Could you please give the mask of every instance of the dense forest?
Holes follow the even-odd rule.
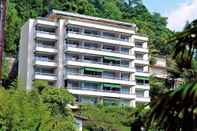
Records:
[[[105,18],[134,23],[139,27],[139,33],[147,34],[150,40],[149,41],[150,55],[153,56],[158,53],[164,55],[168,54],[171,50],[171,45],[167,45],[165,40],[166,40],[175,33],[172,32],[166,27],[167,23],[167,18],[162,16],[158,13],[151,13],[145,6],[141,0],[9,0],[8,3],[7,19],[6,28],[6,36],[5,53],[9,56],[15,56],[17,55],[20,36],[20,29],[24,22],[30,18],[34,18],[40,16],[45,17],[52,9],[56,9],[66,11],[75,12],[83,14]]]

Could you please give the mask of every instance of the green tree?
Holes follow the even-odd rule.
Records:
[[[161,127],[167,130],[172,131],[177,131],[181,130],[186,131],[191,130],[196,130],[197,128],[196,124],[197,120],[197,112],[196,114],[197,106],[197,61],[195,52],[197,48],[197,21],[193,21],[192,23],[187,25],[184,31],[180,33],[178,33],[172,41],[175,41],[176,43],[174,55],[175,60],[176,64],[176,68],[174,68],[172,76],[179,77],[184,81],[184,84],[180,85],[175,91],[171,91],[164,94],[160,96],[160,98],[152,103],[153,108],[150,114],[150,116],[148,120],[152,122],[152,123],[156,123]]]
[[[5,131],[10,131],[14,130],[19,131],[30,131],[28,130],[37,131],[63,131],[67,130],[71,131],[75,131],[74,118],[70,109],[67,108],[67,104],[73,102],[73,98],[66,90],[62,89],[54,88],[47,86],[42,90],[41,94],[36,90],[27,91],[20,87],[14,88],[10,88],[6,90],[2,87],[0,89],[0,130]]]

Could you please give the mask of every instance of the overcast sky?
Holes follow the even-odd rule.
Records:
[[[153,12],[158,12],[162,14],[164,16],[168,17],[168,27],[173,30],[179,31],[182,30],[182,29],[187,21],[191,21],[190,22],[195,19],[197,19],[197,0],[144,0],[145,5]]]

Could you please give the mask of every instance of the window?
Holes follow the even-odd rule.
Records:
[[[137,60],[143,60],[143,58],[144,54],[140,53],[137,53],[136,51],[135,56]]]
[[[139,85],[148,85],[149,84],[149,80],[137,78],[136,80],[136,84]]]
[[[41,32],[52,33],[52,34],[56,33],[56,29],[54,28],[50,28],[38,26],[36,26],[36,30]]]
[[[110,57],[104,57],[103,59],[103,63],[108,65],[112,65],[119,66],[120,64],[120,60],[116,58]]]
[[[129,42],[127,41],[129,41],[129,37],[131,36],[126,35],[122,35],[120,36],[121,40]]]
[[[96,56],[84,56],[84,61],[87,62],[92,63],[96,63],[101,62],[101,58]]]
[[[96,90],[99,88],[99,84],[98,83],[84,82],[84,86],[83,89]]]
[[[67,42],[68,46],[73,47],[79,47],[80,46],[80,42],[75,40],[68,40]]]
[[[67,58],[69,60],[75,61],[79,61],[80,60],[80,56],[76,54],[65,54],[65,58]]]
[[[116,37],[116,34],[111,32],[103,32],[103,36],[106,37],[112,37],[112,38]]]
[[[71,87],[78,88],[80,87],[80,82],[78,81],[68,81],[68,85],[67,83],[68,88],[73,88]]]
[[[79,74],[79,69],[77,68],[66,68],[65,70],[65,74],[67,72],[69,74]]]
[[[135,65],[136,71],[137,72],[144,72],[144,66],[140,65]]]
[[[121,47],[121,53],[125,54],[129,54],[129,48],[123,47]]]
[[[136,90],[136,96],[139,97],[144,97],[144,91],[142,90]]]
[[[115,47],[114,46],[104,45],[103,44],[103,49],[106,51],[112,52],[115,51]]]
[[[123,73],[122,71],[121,75],[121,79],[124,80],[129,81],[130,74],[128,73]]]
[[[125,67],[129,67],[129,61],[127,60],[121,60],[121,66]]]
[[[85,48],[92,49],[98,49],[99,47],[100,46],[96,43],[90,42],[85,42],[84,45]]]
[[[55,42],[51,41],[45,41],[37,40],[36,42],[37,44],[35,45],[39,47],[50,48],[55,48]]]
[[[117,77],[115,72],[108,71],[104,71],[106,72],[103,72],[103,77],[106,78],[113,79],[117,79],[119,77]]]
[[[81,32],[81,29],[79,27],[69,26],[67,29],[68,32],[72,32],[79,33]]]
[[[121,93],[125,94],[129,94],[129,88],[127,87],[122,87],[121,89]]]
[[[92,29],[84,29],[84,33],[90,35],[96,35],[94,36],[100,35],[100,32],[97,31]]]
[[[86,67],[84,70],[84,74],[89,76],[98,77],[102,77],[102,72],[98,71],[97,72],[95,68],[95,72],[94,69],[90,70],[89,71]],[[91,69],[91,68],[90,67],[90,69]]]
[[[139,85],[143,85],[144,83],[144,81],[140,79],[136,79],[136,84]]]
[[[137,41],[135,43],[135,47],[142,48],[143,48],[143,42]]]
[[[35,72],[36,74],[49,75],[54,75],[54,69],[46,68],[39,67],[35,67]]]

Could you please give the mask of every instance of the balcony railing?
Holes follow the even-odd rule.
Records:
[[[129,42],[129,40],[125,39],[118,38],[116,37],[104,36],[100,34],[99,36],[99,34],[95,35],[97,34],[93,34],[82,32],[81,32],[67,31],[69,32],[67,33],[71,33],[83,35],[90,36],[103,38],[112,40],[116,40],[120,41]]]
[[[94,64],[105,65],[112,66],[116,66],[121,67],[130,68],[129,65],[117,64],[110,63],[106,63],[99,61],[92,61],[88,60],[76,59],[72,58],[74,59],[70,58],[68,58],[64,61],[70,60],[73,61],[82,62]]]
[[[67,71],[66,74],[68,75],[72,75],[85,76],[89,77],[102,78],[107,79],[118,80],[129,81],[131,80],[127,79],[115,76],[99,75],[87,74],[85,74],[79,73]]]
[[[54,32],[50,32],[38,30],[36,30],[36,32],[41,33],[52,35],[56,35],[56,33]]]
[[[39,43],[38,44],[37,42],[36,47],[49,48],[54,48],[52,49],[57,48],[53,45],[50,45]]]
[[[79,45],[66,44],[65,46],[64,46],[66,50],[67,47],[71,47],[78,48],[87,49],[101,51],[113,53],[119,53],[120,54],[129,55],[129,52],[125,52],[118,50],[109,50],[96,47],[90,47]]]
[[[36,61],[47,62],[52,62],[56,63],[56,61],[51,59],[47,59],[39,58],[35,58]]]
[[[35,72],[35,75],[39,75],[52,76],[56,76],[56,74],[52,73],[40,72]]]
[[[127,92],[116,91],[110,90],[96,89],[85,88],[77,87],[68,87],[68,89],[78,90],[89,91],[101,92],[110,93],[123,94],[127,94],[134,95],[134,94]]]

